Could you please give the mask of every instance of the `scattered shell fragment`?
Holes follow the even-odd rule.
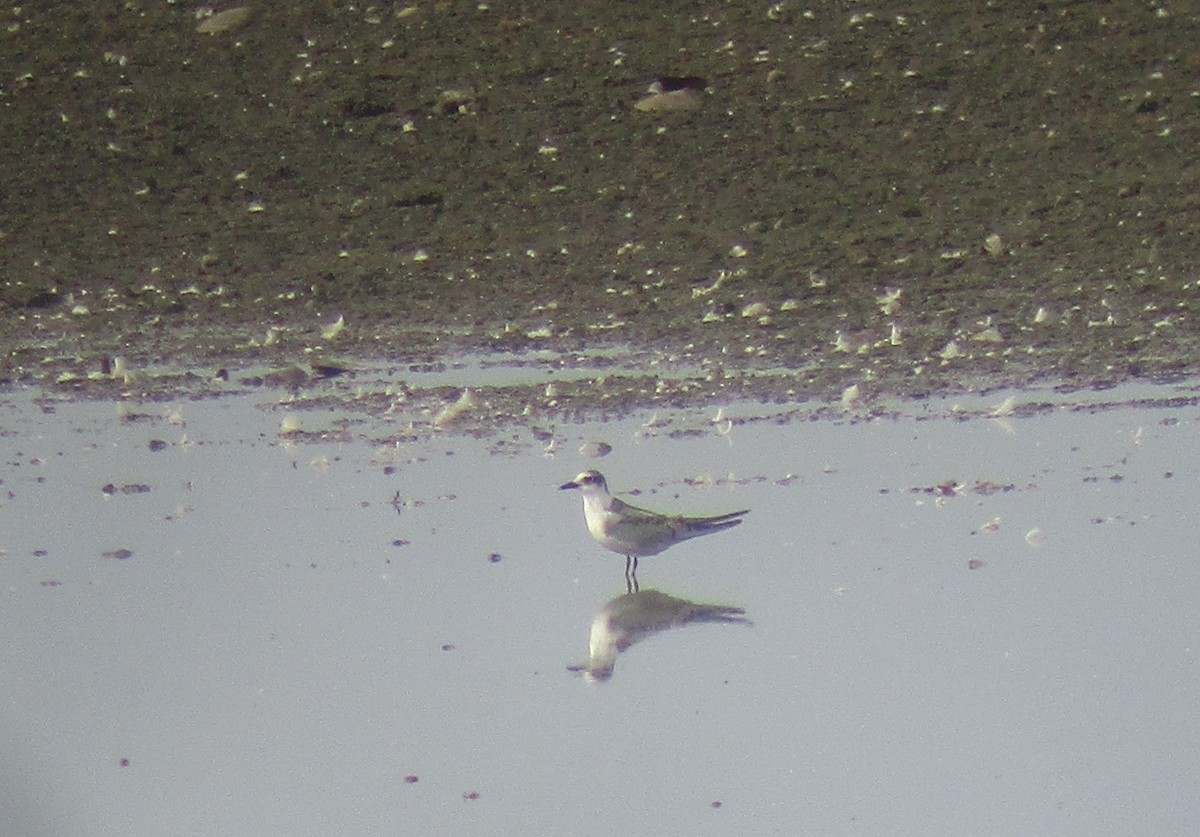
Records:
[[[1043,532],[1040,529],[1035,527],[1027,532],[1025,536],[1025,540],[1028,545],[1032,547],[1039,547],[1043,545],[1045,540]]]
[[[694,108],[697,104],[696,96],[690,91],[676,91],[669,93],[653,93],[637,101],[634,105],[635,109],[642,112],[669,112],[680,111]]]
[[[328,325],[322,327],[321,332],[322,339],[330,341],[336,339],[345,328],[345,324],[344,315],[339,315],[338,319],[334,322]]]
[[[203,19],[196,27],[196,32],[204,34],[217,34],[231,29],[243,23],[249,16],[250,8],[244,6],[231,8],[211,15]]]
[[[476,98],[475,89],[468,87],[442,90],[437,107],[443,115],[471,115],[475,112]]]
[[[994,343],[1000,343],[1004,342],[1001,334],[998,328],[993,325],[988,326],[973,334],[971,339],[977,342]]]
[[[880,306],[881,312],[885,315],[890,316],[896,313],[900,307],[900,298],[902,294],[902,289],[898,288],[885,288],[884,293],[876,297],[876,301]]]
[[[702,77],[663,77],[651,84],[648,89],[648,94],[633,105],[636,110],[644,112],[669,112],[686,110],[696,107],[700,102],[699,96],[708,84]]]
[[[326,379],[338,377],[352,371],[353,365],[348,362],[315,356],[310,359],[310,366],[315,377]]]
[[[447,406],[434,418],[433,423],[435,427],[446,427],[460,419],[476,406],[477,402],[470,389],[464,389],[458,399],[453,403]]]
[[[865,354],[872,348],[873,342],[870,334],[864,331],[852,332],[845,332],[837,330],[834,342],[834,350],[840,352]]]
[[[762,302],[754,302],[744,307],[741,312],[742,318],[761,317],[769,313],[770,309],[769,306]]]
[[[949,360],[963,357],[964,353],[956,339],[951,339],[938,355],[944,360]]]
[[[842,393],[841,400],[843,410],[848,411],[854,410],[859,404],[861,400],[861,390],[857,383],[846,388]]]
[[[716,280],[710,285],[704,288],[692,288],[692,299],[709,296],[721,287],[728,275],[723,269],[718,274]]]
[[[1018,402],[1015,396],[1010,396],[996,407],[988,414],[990,417],[997,418],[1010,416],[1014,413]]]
[[[991,233],[985,237],[983,244],[985,252],[992,256],[1000,256],[1003,252],[1004,247],[1002,237],[995,233]]]
[[[609,454],[613,449],[611,445],[602,441],[589,441],[580,446],[579,452],[583,456],[589,458],[596,459],[601,458]]]
[[[1050,315],[1046,308],[1044,306],[1040,306],[1035,314],[1033,320],[1034,324],[1043,324],[1049,321]]]
[[[989,534],[993,533],[999,530],[1000,528],[1001,521],[999,517],[994,517],[989,521],[980,526],[980,530],[982,533]]]

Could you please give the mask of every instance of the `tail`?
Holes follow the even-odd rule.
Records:
[[[741,517],[747,514],[749,510],[738,511],[711,517],[690,519],[686,520],[686,529],[688,536],[697,536],[733,527],[742,523]]]

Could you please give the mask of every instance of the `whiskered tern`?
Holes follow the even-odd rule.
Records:
[[[584,514],[589,532],[600,545],[626,557],[626,577],[635,579],[639,557],[655,555],[682,541],[723,530],[738,525],[748,509],[710,517],[690,517],[661,514],[634,506],[610,495],[605,477],[597,470],[589,470],[581,473],[573,480],[560,486],[560,490],[579,489],[583,496]]]

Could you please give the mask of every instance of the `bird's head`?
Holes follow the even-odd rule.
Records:
[[[580,489],[586,494],[599,493],[608,494],[608,489],[605,477],[597,470],[587,470],[579,474],[571,481],[560,486],[560,490],[575,489]]]

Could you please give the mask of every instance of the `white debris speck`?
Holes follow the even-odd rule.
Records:
[[[412,255],[412,261],[417,262],[421,262],[428,261],[430,257],[426,250],[422,248],[418,248]]]
[[[1040,529],[1035,527],[1027,532],[1025,536],[1025,540],[1028,545],[1032,547],[1039,547],[1043,545],[1045,541],[1044,533]]]
[[[748,251],[747,248],[740,244],[734,244],[729,251],[729,256],[733,258],[742,258],[748,255]]]
[[[755,302],[745,306],[740,313],[743,318],[757,317],[761,317],[769,313],[770,309],[769,306],[762,302]]]
[[[799,304],[797,300],[790,298],[781,303],[779,307],[779,312],[785,312],[794,310],[798,308]]]
[[[279,432],[280,435],[288,435],[300,432],[301,426],[299,418],[295,415],[289,413],[281,420]]]
[[[987,534],[993,533],[999,530],[1001,521],[1000,517],[995,517],[979,527],[981,532]]]
[[[85,304],[76,304],[71,310],[72,315],[77,316],[85,316],[90,314],[90,309]]]
[[[259,213],[265,211],[265,204],[260,200],[252,200],[247,205],[247,211],[251,213]]]
[[[1043,306],[1040,306],[1034,316],[1033,321],[1034,324],[1044,324],[1050,320],[1051,316],[1047,309]]]
[[[983,244],[984,249],[990,256],[999,256],[1003,251],[1004,247],[1002,237],[994,232],[985,237]]]
[[[890,327],[889,343],[893,346],[898,346],[902,344],[902,330],[897,323],[893,322]]]

